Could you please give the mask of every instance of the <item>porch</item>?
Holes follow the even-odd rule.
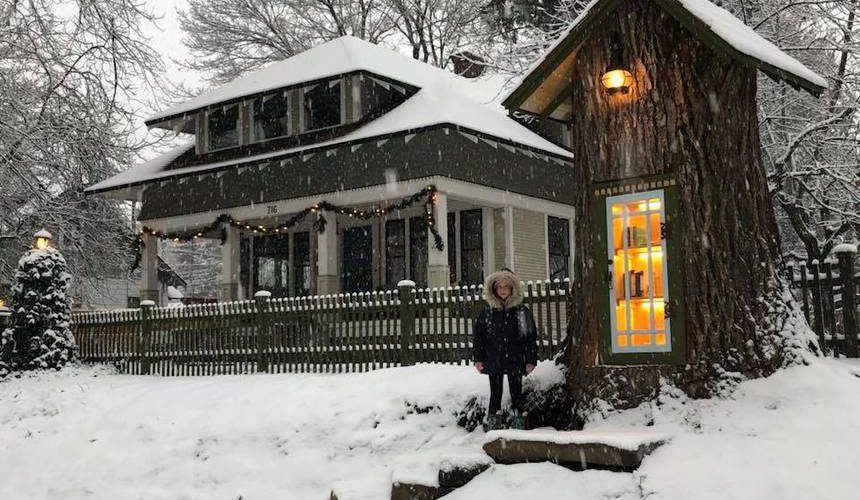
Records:
[[[523,281],[569,279],[571,266],[573,207],[564,203],[440,176],[433,176],[323,194],[210,211],[140,221],[146,228],[155,228],[160,234],[195,230],[209,225],[224,213],[243,224],[230,224],[212,234],[201,233],[199,237],[221,238],[221,301],[247,300],[262,289],[272,293],[274,297],[294,297],[395,289],[400,280],[413,280],[419,287],[444,288],[454,285],[479,285],[485,275],[503,266],[513,269]],[[145,232],[141,264],[143,271],[141,297],[160,301],[153,264],[157,259],[157,236]],[[428,225],[428,206],[420,202],[404,208],[401,202],[430,185],[435,186],[432,204],[432,227]],[[301,217],[302,212],[317,205],[345,207],[376,215],[364,221],[349,211],[318,210]],[[287,229],[282,229],[286,223],[300,217]],[[437,227],[438,240],[431,232]]]

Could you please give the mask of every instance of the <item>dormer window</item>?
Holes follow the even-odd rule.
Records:
[[[304,124],[304,131],[310,131],[336,126],[342,124],[342,80],[338,79],[304,88],[303,92]]]
[[[287,92],[272,93],[258,98],[253,101],[252,118],[253,141],[257,142],[286,136],[290,134],[290,122],[289,101]]]
[[[207,114],[207,126],[208,152],[239,146],[239,107],[237,103],[219,108],[209,110]]]

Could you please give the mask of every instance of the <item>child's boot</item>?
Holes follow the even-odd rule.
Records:
[[[525,423],[527,415],[527,412],[521,412],[517,410],[514,410],[511,420],[511,428],[521,430],[525,429]]]
[[[489,415],[487,421],[486,430],[489,431],[495,430],[499,430],[504,428],[504,414],[500,411],[496,413]]]

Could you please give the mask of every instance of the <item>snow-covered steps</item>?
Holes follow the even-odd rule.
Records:
[[[369,477],[361,479],[344,481],[339,481],[333,484],[329,499],[331,500],[378,500],[383,497],[390,488],[390,482],[388,477]]]
[[[510,430],[492,431],[487,433],[483,446],[484,451],[498,463],[507,464],[549,461],[561,464],[568,464],[584,468],[606,468],[631,470],[637,468],[646,455],[669,440],[669,435],[651,432],[638,432],[629,430],[607,431],[560,431],[539,429],[526,431],[522,430]]]
[[[466,484],[493,464],[492,458],[481,452],[464,450],[428,456],[424,455],[418,455],[399,460],[392,473],[392,479],[391,500],[432,500],[441,497]]]

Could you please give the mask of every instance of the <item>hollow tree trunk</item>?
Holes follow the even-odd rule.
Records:
[[[594,32],[579,49],[572,76],[573,136],[577,182],[574,309],[568,339],[569,383],[580,415],[588,411],[598,399],[620,407],[633,406],[654,395],[663,380],[668,380],[694,397],[709,396],[731,375],[755,377],[769,374],[784,362],[784,321],[793,321],[796,312],[778,274],[780,242],[760,154],[756,101],[756,70],[719,55],[693,37],[671,17],[646,0],[624,1],[609,23]],[[599,361],[596,292],[606,257],[595,252],[595,224],[594,184],[610,180],[643,178],[667,174],[673,176],[680,189],[680,231],[682,258],[667,262],[669,266],[683,266],[686,330],[672,335],[686,335],[686,366],[606,366]],[[627,96],[611,96],[598,84],[609,59],[610,36],[614,30],[619,36],[636,81]]]

